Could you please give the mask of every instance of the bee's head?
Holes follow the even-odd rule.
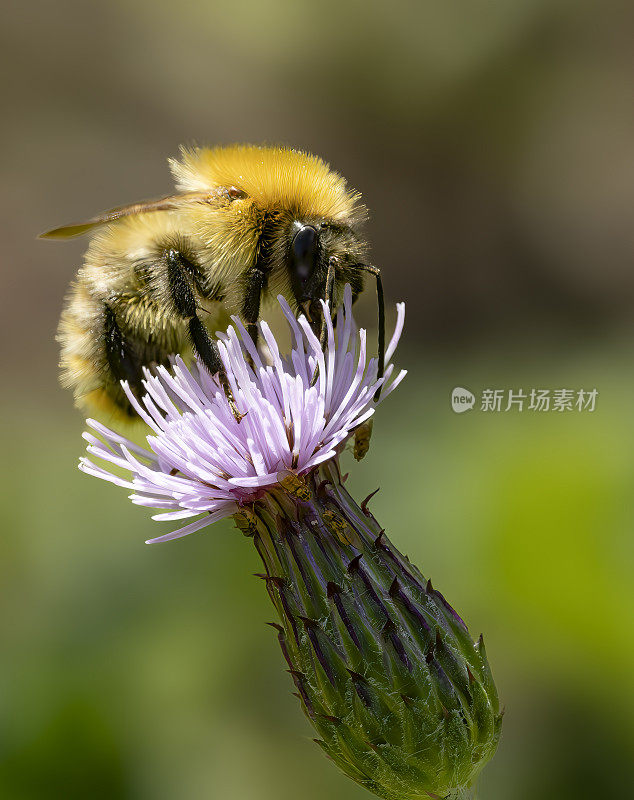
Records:
[[[362,271],[360,267],[365,261],[367,253],[367,246],[351,228],[333,224],[322,220],[305,222],[295,221],[292,227],[288,255],[288,268],[292,289],[298,306],[307,312],[314,324],[321,319],[321,300],[326,298],[329,269],[332,280],[332,309],[336,308],[342,297],[343,288],[346,283],[350,283],[355,300],[362,288]]]

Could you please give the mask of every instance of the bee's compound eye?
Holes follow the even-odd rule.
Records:
[[[295,273],[297,278],[304,283],[311,275],[316,265],[318,244],[318,238],[316,230],[311,226],[303,226],[296,234],[292,243],[292,260]]]

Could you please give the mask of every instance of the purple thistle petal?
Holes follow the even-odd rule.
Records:
[[[234,504],[227,504],[225,508],[205,516],[178,530],[172,532],[146,541],[147,545],[171,540],[185,536],[211,524],[227,516],[229,516],[237,510]]]

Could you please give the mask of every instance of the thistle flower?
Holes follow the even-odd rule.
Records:
[[[375,410],[377,388],[385,399],[403,378],[389,363],[403,328],[404,306],[398,305],[396,329],[387,349],[385,376],[379,379],[376,360],[367,358],[365,331],[357,331],[351,312],[351,293],[347,288],[335,331],[324,303],[327,336],[325,353],[305,318],[296,319],[282,297],[280,302],[294,338],[290,356],[283,358],[267,324],[260,322],[261,335],[271,354],[267,364],[238,319],[220,340],[221,355],[236,403],[245,416],[237,422],[219,383],[199,365],[189,369],[178,358],[171,370],[162,367],[145,377],[146,394],[140,403],[124,384],[130,402],[152,430],[144,449],[93,420],[87,423],[104,441],[87,432],[89,454],[131,474],[125,479],[84,457],[81,470],[132,490],[135,503],[160,509],[157,520],[198,519],[151,542],[181,537],[230,515],[244,534],[252,538],[265,567],[262,577],[281,621],[274,625],[303,709],[320,736],[316,741],[346,774],[385,800],[466,797],[475,777],[495,750],[501,725],[497,696],[481,638],[474,644],[462,619],[411,563],[392,544],[364,503],[358,505],[344,488],[338,465],[339,455],[352,433],[366,429],[358,451],[367,450],[367,424]]]
[[[384,399],[407,374],[402,370],[392,381],[393,367],[389,361],[396,348],[404,324],[404,304],[398,304],[396,329],[386,350],[385,376],[377,378],[377,359],[368,359],[365,330],[357,331],[351,311],[351,290],[347,285],[343,305],[338,315],[338,346],[325,302],[324,309],[327,326],[327,345],[325,353],[304,316],[296,320],[283,296],[278,298],[295,340],[289,358],[283,358],[267,322],[260,322],[260,331],[271,354],[272,364],[265,364],[239,318],[218,343],[235,400],[244,417],[239,423],[231,411],[220,383],[198,364],[189,370],[179,357],[171,370],[158,366],[155,375],[146,370],[143,384],[147,392],[140,404],[124,381],[123,388],[135,410],[155,433],[147,438],[149,449],[142,448],[93,419],[86,423],[105,440],[105,445],[92,433],[84,433],[90,454],[131,473],[126,480],[83,457],[80,470],[135,491],[129,498],[137,504],[165,510],[153,517],[156,521],[200,517],[185,527],[148,541],[152,543],[181,537],[235,513],[241,507],[259,500],[269,488],[306,474],[336,455],[352,432],[371,417],[376,406],[375,393],[381,386]]]

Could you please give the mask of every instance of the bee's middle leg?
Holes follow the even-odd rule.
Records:
[[[257,323],[259,318],[262,293],[266,284],[267,277],[267,273],[255,264],[246,275],[246,283],[244,297],[242,305],[242,316],[246,325],[247,331],[255,346],[257,347],[259,330]]]
[[[196,268],[183,254],[176,250],[170,249],[164,253],[170,294],[174,309],[187,323],[190,340],[196,353],[212,375],[217,374],[234,417],[239,422],[244,415],[239,412],[227,378],[226,371],[222,362],[217,344],[211,339],[207,330],[198,316],[195,296],[190,275],[196,272]]]

